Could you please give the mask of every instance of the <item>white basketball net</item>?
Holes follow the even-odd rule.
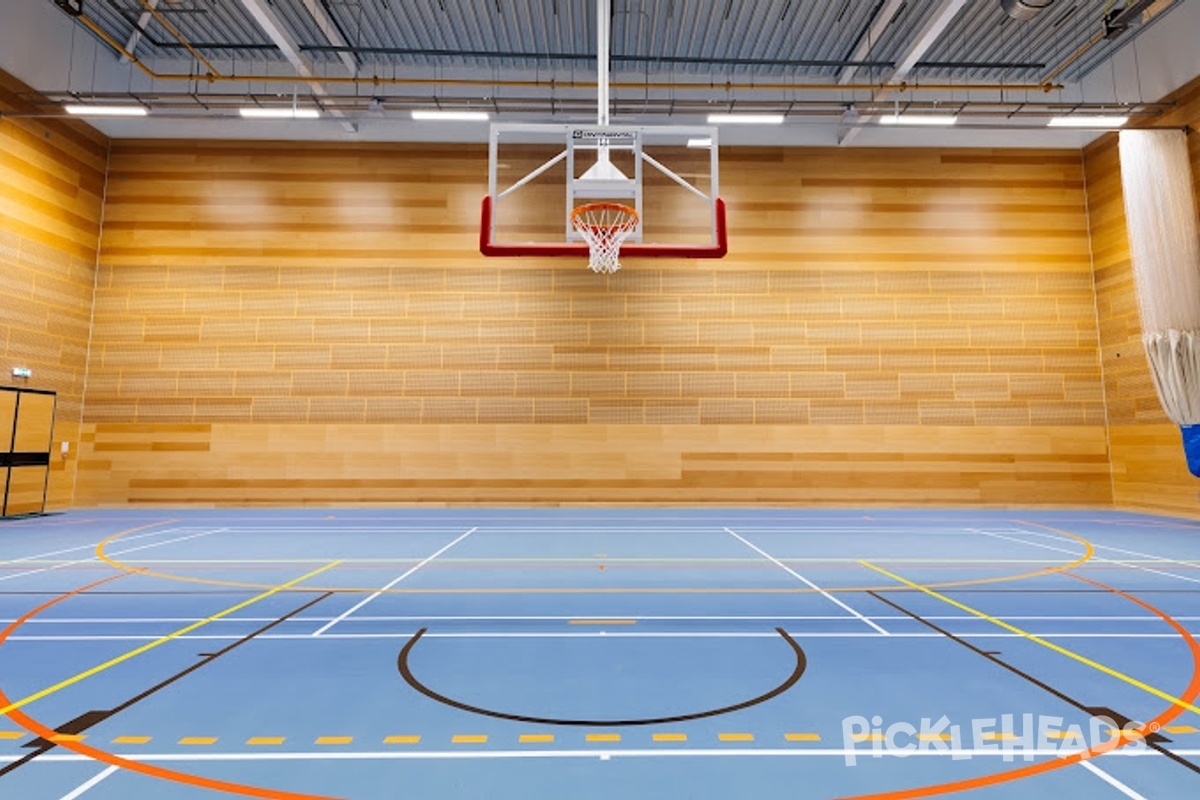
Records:
[[[638,215],[634,208],[614,203],[594,203],[576,208],[571,215],[572,224],[589,246],[589,267],[594,272],[608,274],[615,273],[620,267],[618,257],[622,243],[637,229]]]

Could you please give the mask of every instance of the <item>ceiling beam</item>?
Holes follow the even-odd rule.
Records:
[[[902,84],[915,66],[929,51],[966,5],[969,0],[940,0],[936,9],[896,60],[896,66],[885,82],[897,85]],[[839,133],[839,144],[844,145],[851,143],[858,135],[864,123],[871,119],[867,116],[858,118],[858,124]],[[874,93],[874,102],[880,102],[887,99],[894,89],[880,89]]]
[[[303,0],[303,4],[332,46],[340,48],[349,48],[350,46],[319,0]],[[355,56],[347,50],[339,50],[337,54],[352,77],[357,75],[359,66]]]
[[[143,32],[151,19],[153,10],[157,8],[160,0],[147,0],[149,8],[141,13],[138,19],[135,29],[130,36],[125,47],[126,52],[132,55],[134,54],[143,37]],[[120,61],[124,63],[128,63],[128,58],[122,54]]]
[[[328,93],[320,79],[302,56],[299,45],[287,31],[282,22],[268,5],[267,0],[239,0],[243,6],[286,58],[296,71],[299,77],[307,83],[317,97],[326,97]],[[331,115],[342,118],[342,125],[348,132],[357,132],[357,126],[345,118],[345,114],[339,110],[331,110]]]
[[[887,28],[892,22],[901,8],[905,6],[907,0],[887,0],[875,16],[868,30],[867,34],[859,43],[848,60],[852,62],[860,62],[865,60],[870,53],[873,46],[879,42]],[[843,69],[838,78],[838,83],[844,85],[852,82],[858,70],[858,65],[851,65]]]

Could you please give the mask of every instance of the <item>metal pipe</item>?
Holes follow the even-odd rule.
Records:
[[[198,62],[204,65],[210,75],[220,76],[219,71],[197,50],[189,43],[179,30],[158,11],[156,6],[145,0],[140,0],[141,5],[181,44],[187,49]]]
[[[611,17],[611,9],[610,0],[596,0],[597,6],[597,94],[598,112],[597,119],[598,125],[605,126],[609,124],[609,101],[610,87],[609,62],[608,58],[610,47],[609,41]],[[607,161],[607,148],[601,152]]]
[[[866,83],[850,84],[793,82],[789,83],[721,82],[711,80],[702,82],[656,81],[634,81],[610,82],[610,88],[629,89],[756,91],[920,91],[1055,91],[1064,86],[1045,82],[1029,84],[908,84]],[[325,76],[312,78],[323,83],[376,86],[410,86],[542,88],[598,88],[595,82],[540,80],[431,79],[372,76]],[[157,72],[142,62],[85,14],[76,18],[101,38],[119,55],[124,56],[150,78],[157,80],[193,81],[199,79],[194,75]],[[299,76],[275,75],[227,75],[211,73],[200,78],[211,82],[297,83],[309,80]],[[1057,71],[1047,78],[1052,81]]]
[[[1056,78],[1064,71],[1081,58],[1097,44],[1106,38],[1104,31],[1100,31],[1091,38],[1042,79],[1042,88],[1046,91],[1052,91],[1055,87],[1051,86],[1050,82]]]

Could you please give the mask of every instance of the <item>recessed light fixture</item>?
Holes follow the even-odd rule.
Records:
[[[1103,128],[1120,128],[1128,122],[1129,116],[1099,116],[1069,115],[1051,118],[1047,123],[1049,127],[1056,127]]]
[[[411,115],[413,120],[422,121],[486,121],[490,120],[490,113],[483,111],[426,110],[414,110]]]
[[[734,124],[755,124],[776,125],[784,123],[784,114],[724,113],[708,114],[708,123],[713,124],[725,123]]]
[[[256,119],[316,119],[320,117],[320,111],[313,108],[271,107],[259,107],[244,107],[239,109],[239,113],[243,118]]]
[[[109,116],[142,117],[147,116],[148,110],[145,106],[137,105],[92,105],[76,104],[64,106],[64,110],[70,114],[80,116]]]
[[[879,121],[881,125],[915,126],[953,126],[957,124],[957,116],[951,115],[905,114],[894,114],[881,117]]]
[[[689,148],[712,148],[712,138],[692,138],[687,140],[686,146]]]

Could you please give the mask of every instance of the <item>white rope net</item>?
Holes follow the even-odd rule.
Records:
[[[1143,331],[1143,340],[1157,392],[1168,416],[1178,425],[1200,424],[1200,239],[1187,144],[1183,130],[1131,130],[1120,133],[1120,154],[1123,190],[1134,277]]]
[[[620,267],[618,258],[622,243],[638,228],[638,214],[634,208],[615,203],[594,203],[575,208],[571,215],[572,225],[581,235],[589,247],[589,268],[594,272],[606,274],[615,273]]]

